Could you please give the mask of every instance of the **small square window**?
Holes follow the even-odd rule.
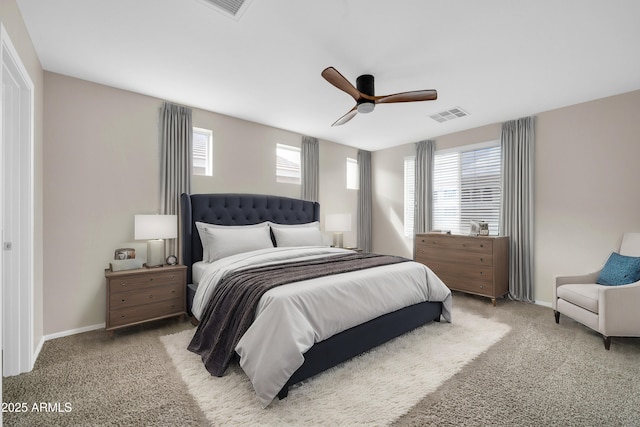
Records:
[[[301,184],[301,151],[299,147],[290,146],[281,144],[277,144],[276,151],[276,181],[280,183]]]

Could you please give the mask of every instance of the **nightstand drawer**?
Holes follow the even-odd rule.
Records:
[[[142,274],[130,275],[126,275],[110,280],[109,283],[110,292],[117,292],[126,291],[142,287],[162,285],[175,283],[181,279],[182,274],[178,272],[170,272],[159,272],[152,274],[140,275]]]
[[[132,290],[124,292],[111,293],[109,302],[111,310],[114,310],[126,307],[162,301],[180,297],[184,286],[177,284],[170,285],[149,287],[145,287],[139,290]]]
[[[129,325],[133,323],[177,315],[184,313],[185,309],[185,301],[184,296],[170,300],[148,304],[141,306],[132,307],[114,310],[109,313],[109,321],[111,327],[115,327],[123,325]]]

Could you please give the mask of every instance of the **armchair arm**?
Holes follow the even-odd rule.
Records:
[[[640,281],[631,284],[618,286],[604,286],[599,289],[599,332],[606,336],[629,336],[640,337],[640,309]]]

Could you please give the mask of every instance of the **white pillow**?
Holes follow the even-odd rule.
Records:
[[[313,228],[320,229],[320,224],[318,220],[314,222],[298,224],[281,224],[270,222],[268,223],[271,228],[273,229],[278,228],[282,229],[301,228]]]
[[[271,228],[275,238],[277,247],[317,246],[323,246],[323,240],[321,232],[318,228],[310,227],[293,227],[289,228]]]
[[[230,255],[256,250],[269,248],[273,248],[273,244],[268,227],[259,228],[251,227],[249,228],[206,228],[205,232],[208,246],[209,246],[209,258],[205,261],[212,262]]]
[[[203,261],[209,262],[210,256],[209,240],[206,235],[205,232],[206,229],[221,229],[225,230],[234,229],[266,229],[268,233],[269,227],[268,222],[263,222],[258,224],[250,225],[236,225],[232,226],[211,224],[202,222],[195,222],[195,224],[199,234],[203,249]]]

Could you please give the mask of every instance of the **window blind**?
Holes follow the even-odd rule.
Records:
[[[456,151],[436,152],[434,158],[433,211],[433,229],[448,230],[455,234],[468,234],[470,230],[470,220],[486,221],[489,225],[489,231],[491,235],[498,235],[501,191],[501,148],[497,143],[475,149],[468,146]]]
[[[193,164],[192,166],[193,174],[211,176],[212,174],[212,159],[211,155],[212,141],[212,131],[207,129],[193,128],[192,153]]]

